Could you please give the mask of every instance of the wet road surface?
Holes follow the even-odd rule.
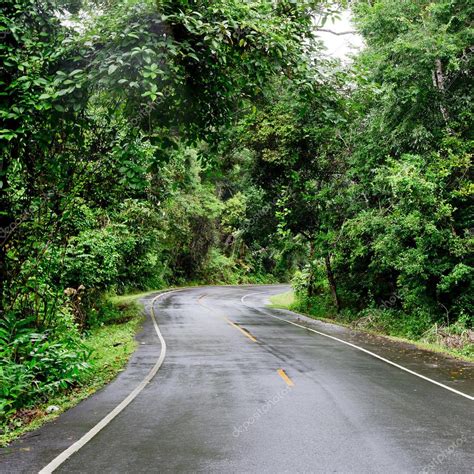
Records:
[[[399,369],[351,347],[269,316],[300,318],[287,312],[265,308],[267,296],[287,291],[287,286],[213,287],[194,288],[165,295],[155,303],[156,317],[167,347],[165,361],[156,375],[132,403],[90,441],[61,465],[57,472],[111,473],[124,472],[374,472],[473,472],[473,401]],[[37,472],[92,427],[123,399],[142,380],[159,356],[161,349],[151,322],[147,321],[139,346],[127,369],[108,387],[33,434],[15,443],[0,455],[0,472]],[[459,390],[469,394],[472,380],[466,376],[464,385],[451,382]],[[408,358],[401,348],[398,363]],[[152,298],[144,302],[149,311]],[[469,373],[471,366],[463,367]]]

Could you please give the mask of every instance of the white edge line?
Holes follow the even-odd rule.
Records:
[[[420,378],[468,399],[472,401],[474,397],[459,391],[430,378],[409,369],[366,349],[349,342],[343,340],[336,337],[299,324],[274,315],[262,309],[245,304],[245,298],[258,293],[251,293],[246,295],[241,298],[241,302],[248,307],[262,312],[271,317],[312,332],[339,342],[354,348],[372,356],[403,371],[407,372]],[[290,313],[297,314],[290,311]]]
[[[244,295],[241,299],[241,302],[246,306],[254,309],[258,309],[246,304],[245,301],[246,298],[253,295],[262,294],[259,292],[255,292]]]
[[[151,302],[151,310],[150,312],[155,330],[161,344],[161,353],[156,363],[143,380],[125,399],[110,412],[98,423],[77,441],[51,461],[51,462],[38,472],[41,474],[49,474],[53,472],[62,464],[76,452],[82,448],[86,444],[115,418],[120,413],[129,405],[154,377],[160,368],[165,358],[166,352],[166,343],[161,333],[156,320],[154,309],[155,302],[161,297],[165,295],[182,290],[173,290],[157,295]]]

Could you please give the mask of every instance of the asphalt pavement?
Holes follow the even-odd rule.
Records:
[[[398,364],[409,367],[415,375],[357,348],[377,347],[377,341],[360,341],[353,335],[352,346],[335,339],[337,330],[322,326],[318,330],[333,337],[327,337],[287,322],[303,322],[298,315],[265,307],[268,296],[288,290],[282,285],[265,286],[199,287],[167,294],[155,301],[150,296],[144,303],[149,316],[139,340],[139,347],[125,371],[110,385],[36,432],[30,434],[0,452],[0,472],[38,472],[91,429],[141,383],[164,351],[155,331],[150,309],[153,303],[156,320],[166,345],[164,362],[151,380],[114,419],[58,467],[57,472],[112,473],[163,472],[243,472],[274,473],[287,472],[396,473],[441,472],[463,473],[474,472],[473,435],[472,367],[467,363],[462,369],[468,372],[458,380],[443,380],[443,360],[434,368],[420,361],[417,366],[409,356],[405,347],[381,349],[383,357],[389,351]],[[432,381],[424,379],[423,366],[434,373]]]

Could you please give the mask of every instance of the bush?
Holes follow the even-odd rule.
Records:
[[[72,322],[71,314],[62,312],[60,320],[53,330],[38,330],[30,326],[28,322],[18,320],[11,314],[0,323],[0,422],[20,408],[35,404],[56,392],[60,391],[72,386],[85,376],[89,368],[87,361],[89,354],[82,342],[76,326]]]
[[[415,313],[408,314],[400,310],[393,309],[369,308],[358,313],[354,325],[359,328],[379,331],[394,336],[403,337],[413,339],[420,339],[429,328],[432,323],[430,314],[420,310]]]

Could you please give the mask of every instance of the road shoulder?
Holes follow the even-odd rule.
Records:
[[[58,455],[78,440],[91,429],[109,412],[125,399],[144,378],[159,358],[161,351],[161,345],[156,335],[148,308],[152,298],[162,292],[156,292],[141,299],[145,309],[146,318],[140,331],[136,338],[138,345],[125,368],[114,380],[74,407],[66,411],[52,421],[48,422],[40,428],[25,434],[5,448],[0,448],[0,463],[2,472],[37,472]]]
[[[449,356],[443,353],[431,351],[420,347],[413,343],[393,339],[388,336],[369,333],[361,330],[356,330],[340,325],[312,318],[308,316],[285,309],[266,306],[265,310],[294,323],[319,331],[360,347],[420,374],[468,395],[474,396],[474,363]]]

